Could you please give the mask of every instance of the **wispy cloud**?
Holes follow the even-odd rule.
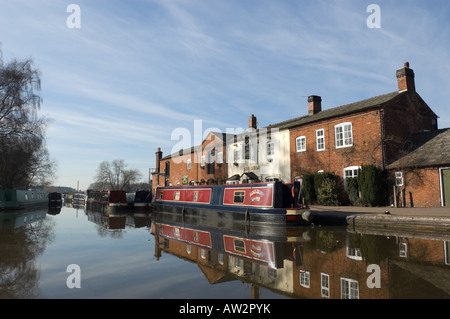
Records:
[[[260,0],[240,1],[202,0],[104,1],[78,1],[81,11],[81,29],[68,29],[66,23],[68,2],[50,0],[34,1],[16,0],[0,2],[0,39],[5,57],[32,57],[42,72],[44,102],[42,111],[54,119],[47,136],[51,155],[55,154],[62,168],[58,174],[63,179],[74,156],[70,151],[60,151],[67,143],[80,152],[89,149],[93,163],[123,154],[125,161],[139,162],[143,171],[154,165],[154,153],[159,145],[166,154],[177,141],[170,141],[170,133],[177,127],[192,128],[194,120],[201,119],[206,127],[231,128],[246,127],[249,114],[255,114],[261,126],[307,114],[306,96],[313,94],[322,95],[324,109],[396,90],[395,70],[408,60],[416,74],[416,88],[440,117],[440,126],[450,126],[445,103],[449,98],[449,70],[450,26],[448,19],[450,4],[445,0],[427,1],[411,0],[406,7],[404,2],[381,0],[377,2],[381,9],[381,29],[369,29],[365,22],[369,14],[366,10],[371,1],[280,1]]]

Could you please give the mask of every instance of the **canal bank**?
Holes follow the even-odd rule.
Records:
[[[364,207],[342,206],[320,206],[312,205],[310,211],[303,213],[303,219],[316,225],[346,225],[350,228],[402,229],[417,230],[431,232],[450,233],[450,207],[430,208],[404,208],[382,207]]]

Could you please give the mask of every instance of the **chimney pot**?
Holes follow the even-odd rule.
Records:
[[[400,92],[407,91],[411,92],[415,92],[415,83],[414,79],[415,75],[413,70],[409,68],[409,62],[405,62],[404,67],[399,69],[396,71],[396,75],[398,80],[398,91]]]
[[[321,112],[321,102],[322,100],[320,96],[312,95],[308,97],[308,113],[309,115],[313,115],[319,112]]]

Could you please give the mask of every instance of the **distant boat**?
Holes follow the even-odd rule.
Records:
[[[9,189],[7,190],[0,190],[0,209],[3,210],[29,209],[41,208],[48,205],[48,192],[43,191],[39,190],[21,190]]]
[[[250,224],[281,225],[292,224],[290,225],[307,224],[301,216],[308,208],[299,204],[300,183],[284,184],[280,182],[267,182],[265,183],[213,185],[189,186],[170,186],[157,188],[153,204],[153,213],[161,212],[181,215],[188,218],[194,216],[200,218],[222,218],[226,216],[234,222]]]
[[[125,191],[116,191],[114,190],[108,191],[88,190],[87,195],[87,203],[88,209],[96,211],[100,211],[104,212],[106,211],[111,213],[121,211],[127,209],[127,204],[126,195]]]
[[[48,194],[48,203],[50,207],[57,207],[61,208],[62,202],[62,197],[61,193],[57,192],[52,192]]]
[[[84,205],[86,201],[86,195],[83,193],[75,193],[73,196],[73,200],[72,198],[73,204],[75,204]]]

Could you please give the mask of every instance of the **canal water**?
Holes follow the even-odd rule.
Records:
[[[331,299],[354,298],[364,299],[429,298],[450,298],[450,238],[445,236],[413,233],[379,233],[375,231],[348,230],[344,227],[305,226],[285,229],[246,227],[229,227],[222,222],[213,225],[210,221],[188,221],[162,215],[154,216],[147,212],[132,211],[120,214],[110,214],[88,211],[83,207],[62,207],[61,211],[0,212],[0,298],[45,299],[143,298],[158,299]]]

